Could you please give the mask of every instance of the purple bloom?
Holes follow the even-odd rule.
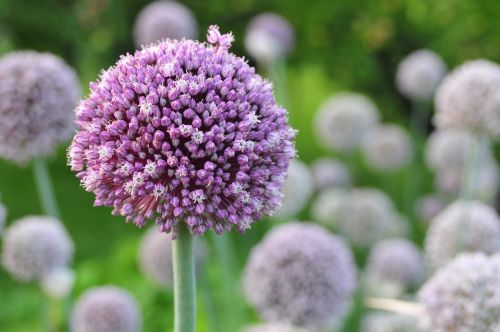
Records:
[[[295,132],[287,123],[287,111],[276,104],[270,83],[264,80],[241,58],[228,52],[233,38],[231,34],[221,35],[216,26],[211,26],[207,36],[210,44],[187,40],[167,40],[122,57],[115,66],[102,73],[98,81],[90,85],[90,96],[81,102],[77,110],[78,131],[69,150],[69,162],[86,190],[96,195],[95,206],[114,206],[113,213],[121,215],[141,226],[153,217],[165,232],[175,231],[178,222],[185,222],[193,234],[202,234],[213,228],[218,234],[235,226],[241,233],[255,220],[273,213],[281,204],[281,191],[289,163],[295,154],[294,142]]]

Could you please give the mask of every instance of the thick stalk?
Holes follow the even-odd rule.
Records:
[[[51,178],[45,160],[39,158],[35,158],[32,163],[33,172],[36,183],[37,190],[40,202],[42,206],[44,213],[54,217],[60,220],[60,214],[59,209],[53,188]]]
[[[173,242],[173,259],[174,281],[174,332],[195,332],[196,328],[196,292],[195,269],[193,253],[193,238],[185,224],[182,221],[178,226],[178,233],[176,238]]]
[[[417,316],[421,313],[422,309],[423,309],[421,304],[413,302],[409,302],[401,300],[385,298],[373,298],[369,297],[365,299],[365,306],[372,309],[382,310],[401,314]]]

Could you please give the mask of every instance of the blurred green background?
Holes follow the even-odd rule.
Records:
[[[200,35],[204,40],[204,32],[210,24],[217,24],[225,31],[233,31],[236,39],[232,52],[244,56],[243,39],[246,23],[255,15],[264,11],[275,11],[287,18],[295,27],[297,42],[296,47],[287,64],[288,99],[285,106],[290,110],[292,125],[300,131],[297,143],[300,158],[307,162],[328,154],[316,144],[311,121],[319,105],[333,92],[346,89],[361,92],[372,98],[380,108],[384,121],[407,124],[410,112],[410,102],[398,94],[393,83],[397,63],[406,54],[418,48],[429,48],[440,54],[451,68],[465,60],[481,57],[500,62],[500,2],[496,0],[483,1],[471,0],[380,0],[317,0],[313,1],[283,0],[187,0],[182,2],[195,11],[200,27]],[[131,32],[136,13],[149,1],[139,0],[0,0],[0,54],[17,49],[32,49],[56,53],[76,68],[85,91],[89,82],[96,78],[100,70],[113,64],[120,55],[134,50]],[[92,208],[92,196],[80,188],[77,180],[66,165],[65,150],[63,146],[50,161],[50,168],[65,223],[76,244],[75,268],[78,277],[73,297],[89,286],[111,283],[127,288],[140,300],[144,317],[144,331],[167,331],[172,325],[172,293],[159,289],[140,274],[136,261],[138,240],[143,231],[119,218],[110,216],[110,208]],[[4,271],[0,271],[0,330],[6,332],[40,331],[43,324],[43,312],[46,302],[35,285],[21,285],[13,281]],[[41,213],[30,167],[21,168],[0,160],[0,194],[9,211],[9,222],[26,215]],[[382,187],[391,194],[399,209],[415,222],[412,209],[401,195],[401,178],[409,169],[390,175],[376,175],[367,169],[356,156],[353,171],[356,184]],[[256,242],[269,226],[266,221],[257,224],[246,236],[231,233],[230,240],[237,244],[233,270],[240,272],[252,243]],[[211,323],[206,312],[219,309],[206,306],[207,292],[200,292],[200,318],[199,331],[207,331],[227,318],[220,312]],[[215,257],[210,257],[205,273],[210,287],[210,296],[217,298],[222,283]],[[344,331],[357,331],[359,312],[355,312]],[[249,322],[258,320],[251,309],[247,308],[244,320]],[[427,175],[421,190],[431,191],[432,178]],[[300,217],[307,219],[309,214],[305,210]],[[414,239],[421,241],[418,232]],[[418,162],[410,167],[421,167]]]

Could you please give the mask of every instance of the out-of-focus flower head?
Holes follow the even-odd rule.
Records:
[[[171,236],[159,231],[156,227],[152,227],[145,232],[142,238],[140,245],[138,259],[139,265],[143,273],[150,278],[157,284],[163,287],[170,288],[173,286],[172,243]],[[202,265],[207,255],[207,248],[202,239],[195,239],[194,252],[197,272]]]
[[[356,93],[345,92],[336,94],[325,102],[321,107],[316,117],[315,124],[315,131],[319,141],[323,145],[327,148],[343,152],[351,151],[359,147],[362,143],[366,133],[376,126],[379,118],[379,111],[376,106],[371,100],[364,96]]]
[[[7,215],[7,210],[1,201],[1,195],[0,197],[0,235],[2,234],[6,223]]]
[[[373,129],[367,134],[362,146],[362,150],[368,165],[377,170],[391,171],[402,167],[410,163],[413,155],[413,145],[410,137],[406,131],[400,127],[395,125],[382,125]]]
[[[351,252],[344,242],[318,225],[294,222],[273,229],[252,251],[244,273],[244,288],[247,299],[257,310],[265,320],[274,321],[285,321],[297,326],[301,326],[309,328],[324,327],[345,313],[354,289],[356,281],[356,273]]]
[[[208,44],[189,40],[167,40],[122,57],[115,66],[102,73],[99,80],[91,84],[90,94],[77,109],[78,131],[69,149],[69,163],[86,190],[96,195],[95,206],[114,206],[113,212],[142,227],[151,218],[166,232],[175,231],[179,222],[186,222],[192,234],[203,234],[212,228],[219,234],[234,227],[242,233],[253,222],[273,213],[281,204],[281,190],[286,177],[289,161],[295,156],[294,139],[296,132],[288,124],[287,111],[276,104],[270,83],[262,79],[243,59],[228,52],[233,39],[231,34],[221,34],[216,26],[210,26],[207,36]]]
[[[365,247],[369,247],[381,240],[395,235],[394,231],[399,218],[396,212],[392,201],[385,193],[377,189],[371,188],[356,188],[347,192],[341,201],[336,219],[338,230],[343,235],[356,246]]]
[[[58,57],[48,53],[40,53],[33,51],[19,51],[5,54],[0,60],[0,130],[0,156],[23,165],[35,157],[49,155],[53,153],[57,145],[69,139],[74,130],[74,110],[80,96],[80,86],[75,72]]]
[[[425,243],[425,254],[429,267],[434,270],[444,265],[458,254],[462,252],[483,252],[489,254],[494,253],[500,250],[500,218],[493,208],[483,203],[476,201],[456,201],[436,216],[427,232]]]
[[[313,186],[311,173],[306,164],[298,160],[293,160],[290,164],[286,181],[283,187],[283,199],[281,208],[276,212],[276,216],[281,217],[289,217],[294,216],[302,210],[308,202],[313,192]]]
[[[260,62],[268,64],[278,59],[286,56],[291,52],[294,47],[295,41],[295,36],[293,28],[289,22],[283,17],[277,14],[268,12],[257,15],[250,22],[246,30],[245,41],[245,47],[250,56]]]
[[[76,303],[72,311],[70,325],[72,332],[139,332],[141,329],[142,321],[139,307],[135,299],[126,291],[120,288],[113,286],[104,286],[89,289],[82,294]]]
[[[311,208],[311,213],[313,220],[319,222],[324,226],[328,228],[333,230],[337,227],[337,223],[336,219],[338,218],[339,209],[342,203],[342,199],[344,198],[345,192],[344,190],[336,188],[329,188],[320,192],[313,202]]]
[[[500,324],[499,320],[500,314],[500,255],[489,257],[482,253],[473,253],[460,255],[447,265],[436,272],[432,278],[426,282],[419,293],[419,299],[424,308],[424,318],[429,322],[432,331],[442,332],[447,331],[482,331],[495,332],[500,330]]]
[[[408,98],[419,102],[432,100],[436,89],[445,75],[447,70],[447,66],[438,54],[430,50],[424,49],[420,49],[410,53],[399,63],[396,74],[396,86],[401,93]]]
[[[423,257],[419,249],[411,241],[400,238],[398,239],[390,239],[381,241],[374,246],[368,258],[367,266],[365,272],[368,278],[372,278],[397,285],[403,291],[407,290],[411,287],[419,284],[423,280],[425,272]],[[376,292],[376,290],[370,290],[370,293]],[[382,297],[384,294],[380,294]]]
[[[46,274],[50,273],[59,268],[63,268],[71,262],[74,250],[73,243],[63,226],[59,221],[51,217],[39,216],[29,216],[18,220],[11,224],[5,231],[3,241],[2,262],[6,270],[16,279],[23,282],[28,282],[34,280],[40,280]]]
[[[278,323],[272,322],[270,323],[266,323],[250,327],[247,328],[242,331],[245,332],[309,332],[303,328],[295,327],[286,323]]]
[[[416,201],[415,210],[416,214],[418,215],[420,219],[426,223],[430,222],[433,219],[446,207],[446,202],[442,196],[442,195],[434,193],[435,194],[429,194],[424,196],[420,198]]]
[[[198,24],[192,11],[184,5],[176,1],[158,0],[149,4],[142,9],[136,19],[133,32],[136,46],[147,45],[166,39],[195,39],[198,35]]]
[[[423,332],[425,331],[417,317],[413,316],[382,312],[377,312],[366,315],[363,319],[361,331],[364,332]]]
[[[498,140],[500,137],[500,66],[488,60],[474,60],[466,62],[457,68],[446,77],[438,88],[435,97],[436,112],[434,121],[438,128],[455,128],[466,129],[482,133],[487,132],[493,139]]]
[[[323,190],[330,187],[337,187],[344,188],[349,186],[351,182],[351,174],[347,168],[341,161],[330,158],[320,158],[313,163],[311,167],[311,171],[313,179],[314,186],[316,190]]]
[[[42,290],[48,297],[56,299],[63,299],[67,297],[72,291],[75,280],[75,274],[70,268],[66,267],[61,267],[53,270],[43,276],[40,282],[40,286]]]

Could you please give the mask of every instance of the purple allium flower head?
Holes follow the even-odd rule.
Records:
[[[193,39],[197,38],[198,32],[198,24],[191,10],[182,4],[175,1],[159,0],[149,4],[142,9],[136,19],[134,27],[134,37],[136,46],[147,45],[166,39]]]
[[[308,332],[307,330],[284,323],[270,322],[271,323],[266,323],[250,327],[247,328],[242,331],[244,332]]]
[[[29,216],[16,221],[6,229],[3,240],[2,262],[6,270],[16,279],[23,282],[28,282],[34,280],[40,280],[46,274],[51,272],[56,269],[66,266],[71,262],[74,250],[73,243],[63,226],[59,221],[50,217],[40,216]]]
[[[364,332],[425,332],[426,330],[422,327],[418,317],[413,316],[382,312],[377,312],[375,313],[371,313],[365,316],[362,321],[362,326],[361,331]]]
[[[311,327],[324,327],[344,313],[355,287],[356,279],[356,273],[351,252],[344,242],[338,237],[329,233],[320,226],[306,223],[293,222],[273,229],[252,251],[246,266],[244,276],[244,288],[247,299],[257,310],[264,319],[271,321],[289,322],[298,326]]]
[[[281,192],[290,160],[295,156],[294,140],[295,132],[287,123],[287,111],[276,104],[270,83],[262,79],[243,59],[228,52],[234,37],[230,34],[222,35],[216,26],[210,26],[207,36],[209,44],[188,40],[167,40],[122,57],[115,66],[102,73],[100,79],[91,85],[90,96],[81,102],[77,110],[78,131],[69,150],[69,163],[80,179],[85,189],[96,194],[95,205],[114,206],[113,213],[121,215],[141,226],[153,217],[165,232],[175,231],[178,222],[185,222],[193,234],[202,234],[213,228],[218,234],[233,227],[242,232],[262,216],[272,214],[281,204]]]
[[[330,158],[321,158],[312,163],[311,169],[314,185],[316,190],[322,190],[331,187],[337,187],[344,188],[349,186],[351,182],[351,176],[349,171],[345,165],[341,161]]]
[[[320,223],[324,226],[330,229],[335,229],[337,226],[336,220],[338,217],[339,210],[343,199],[345,195],[345,191],[341,189],[332,187],[333,188],[328,188],[320,192],[314,199],[312,203],[311,210],[311,215],[314,221],[316,221]]]
[[[413,145],[410,137],[404,129],[395,125],[381,125],[372,129],[366,136],[362,145],[362,151],[368,165],[377,170],[391,171],[402,167],[409,164],[411,162],[413,154]]]
[[[343,152],[351,151],[357,149],[362,143],[366,133],[374,127],[378,123],[379,115],[378,109],[372,101],[363,95],[347,92],[343,92],[335,95],[327,100],[321,107],[316,117],[315,124],[315,129],[319,142],[327,148]]]
[[[402,238],[396,239],[382,240],[374,246],[368,258],[366,270],[367,275],[373,276],[377,279],[391,282],[400,285],[403,290],[407,289],[412,286],[418,285],[423,279],[424,275],[424,263],[422,255],[419,249],[410,241]]]
[[[312,178],[311,173],[306,164],[298,160],[292,160],[288,172],[287,178],[283,187],[283,200],[281,208],[276,213],[277,216],[282,217],[291,217],[297,215],[305,206],[308,202],[312,194],[313,190]]]
[[[251,56],[257,60],[264,63],[269,63],[279,58],[286,57],[292,50],[295,43],[295,37],[293,28],[289,22],[283,17],[274,13],[267,13],[256,15],[250,22],[246,30],[245,43],[246,49]]]
[[[437,90],[435,98],[436,112],[434,120],[438,128],[454,128],[467,129],[484,133],[489,133],[492,138],[498,140],[500,137],[500,65],[487,60],[472,60],[464,63],[447,76]]]
[[[74,109],[80,96],[80,86],[75,72],[58,57],[48,53],[40,53],[33,51],[21,51],[7,54],[0,59],[0,156],[20,164],[24,164],[34,157],[48,155],[54,152],[56,145],[70,138],[74,130]]]
[[[140,244],[138,260],[142,272],[156,283],[162,287],[171,288],[173,284],[172,248],[171,235],[159,231],[157,227],[152,227],[147,230],[143,236]],[[208,248],[202,238],[195,239],[194,252],[196,268],[197,273],[202,266],[207,256],[207,252]]]
[[[459,253],[464,252],[483,252],[489,254],[500,251],[500,218],[493,208],[483,203],[476,201],[456,201],[444,210],[432,221],[427,233],[425,241],[425,254],[429,267],[434,270],[444,265]]]
[[[430,50],[422,49],[411,52],[399,63],[396,74],[396,86],[403,95],[415,101],[427,101],[431,100],[437,87],[445,75],[447,70],[446,64],[438,54]]]
[[[416,201],[415,210],[416,214],[418,215],[420,219],[426,223],[430,222],[433,219],[446,207],[446,202],[442,195],[434,193],[435,194],[429,194],[424,196],[420,198]]]
[[[447,265],[438,271],[422,288],[419,293],[419,299],[424,307],[424,316],[429,323],[432,332],[448,332],[452,331],[469,332],[500,332],[500,258],[499,254],[489,257],[482,253],[461,254]]]
[[[111,286],[103,286],[89,289],[82,294],[75,305],[72,311],[70,324],[72,332],[139,332],[141,329],[141,315],[139,307],[134,298],[126,291],[117,287]]]

